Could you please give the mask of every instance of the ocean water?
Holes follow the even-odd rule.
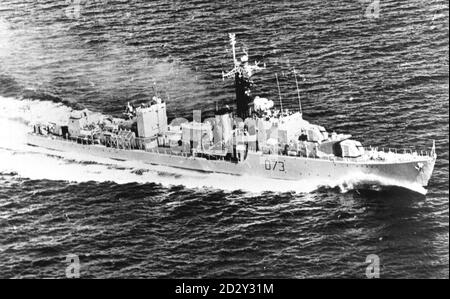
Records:
[[[86,278],[259,278],[365,278],[367,255],[376,254],[380,259],[380,276],[384,278],[448,278],[449,268],[449,58],[449,10],[447,1],[418,0],[268,1],[227,1],[61,0],[1,0],[0,9],[0,278],[66,278],[67,255],[76,254],[80,261],[80,276]],[[244,48],[252,59],[266,63],[268,69],[255,76],[254,94],[278,100],[275,72],[279,75],[284,108],[299,109],[294,80],[288,73],[294,67],[300,74],[300,86],[304,118],[332,130],[351,134],[365,145],[429,149],[435,139],[438,158],[426,195],[399,188],[362,186],[357,177],[325,186],[313,182],[301,186],[251,178],[238,179],[224,175],[208,175],[159,167],[149,170],[131,162],[120,162],[75,154],[64,155],[24,145],[29,121],[62,119],[73,109],[86,109],[119,117],[126,102],[140,103],[157,93],[167,101],[169,118],[192,116],[192,109],[201,109],[205,117],[211,115],[216,105],[234,105],[232,81],[222,81],[222,72],[232,68],[228,32],[236,32],[240,54]]]

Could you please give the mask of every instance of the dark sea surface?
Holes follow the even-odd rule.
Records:
[[[449,278],[449,4],[443,0],[381,0],[379,12],[366,13],[369,0],[228,1],[60,0],[1,0],[0,6],[0,131],[3,137],[0,143],[0,278],[65,277],[67,254],[79,255],[82,278],[135,277],[160,278],[251,278],[365,278],[367,256],[374,253],[380,257],[382,278]],[[235,178],[221,178],[159,170],[147,177],[137,167],[112,165],[109,161],[94,161],[33,152],[21,143],[29,111],[38,112],[37,118],[50,118],[67,110],[87,108],[97,112],[119,116],[126,101],[138,103],[149,99],[156,91],[167,101],[169,118],[192,116],[192,109],[202,109],[204,117],[212,114],[216,103],[234,105],[232,81],[222,81],[221,73],[232,68],[228,32],[236,32],[240,51],[243,44],[251,59],[265,62],[268,69],[255,76],[254,94],[278,100],[275,72],[279,74],[284,106],[297,110],[295,82],[287,73],[294,67],[301,73],[300,88],[305,119],[342,133],[349,133],[366,145],[428,149],[435,139],[438,158],[426,196],[398,188],[361,189],[351,183],[335,186],[319,186],[303,191],[274,191],[275,186],[254,182],[251,192],[241,187]]]

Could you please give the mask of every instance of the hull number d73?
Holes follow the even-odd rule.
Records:
[[[284,172],[285,170],[285,163],[282,161],[273,161],[266,159],[264,163],[265,169],[265,170],[270,171],[279,171]]]

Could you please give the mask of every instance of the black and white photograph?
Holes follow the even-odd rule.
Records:
[[[167,295],[277,295],[281,291],[277,281],[315,279],[449,279],[449,2],[444,0],[221,0],[0,0],[0,279],[146,279],[171,281],[170,287],[161,285]]]

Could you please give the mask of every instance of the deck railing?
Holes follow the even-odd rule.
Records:
[[[399,154],[397,155],[410,155],[415,156],[432,157],[433,155],[433,151],[431,150],[419,150],[412,148],[404,148],[400,149],[396,148],[371,147],[364,147],[365,152],[374,153]]]

